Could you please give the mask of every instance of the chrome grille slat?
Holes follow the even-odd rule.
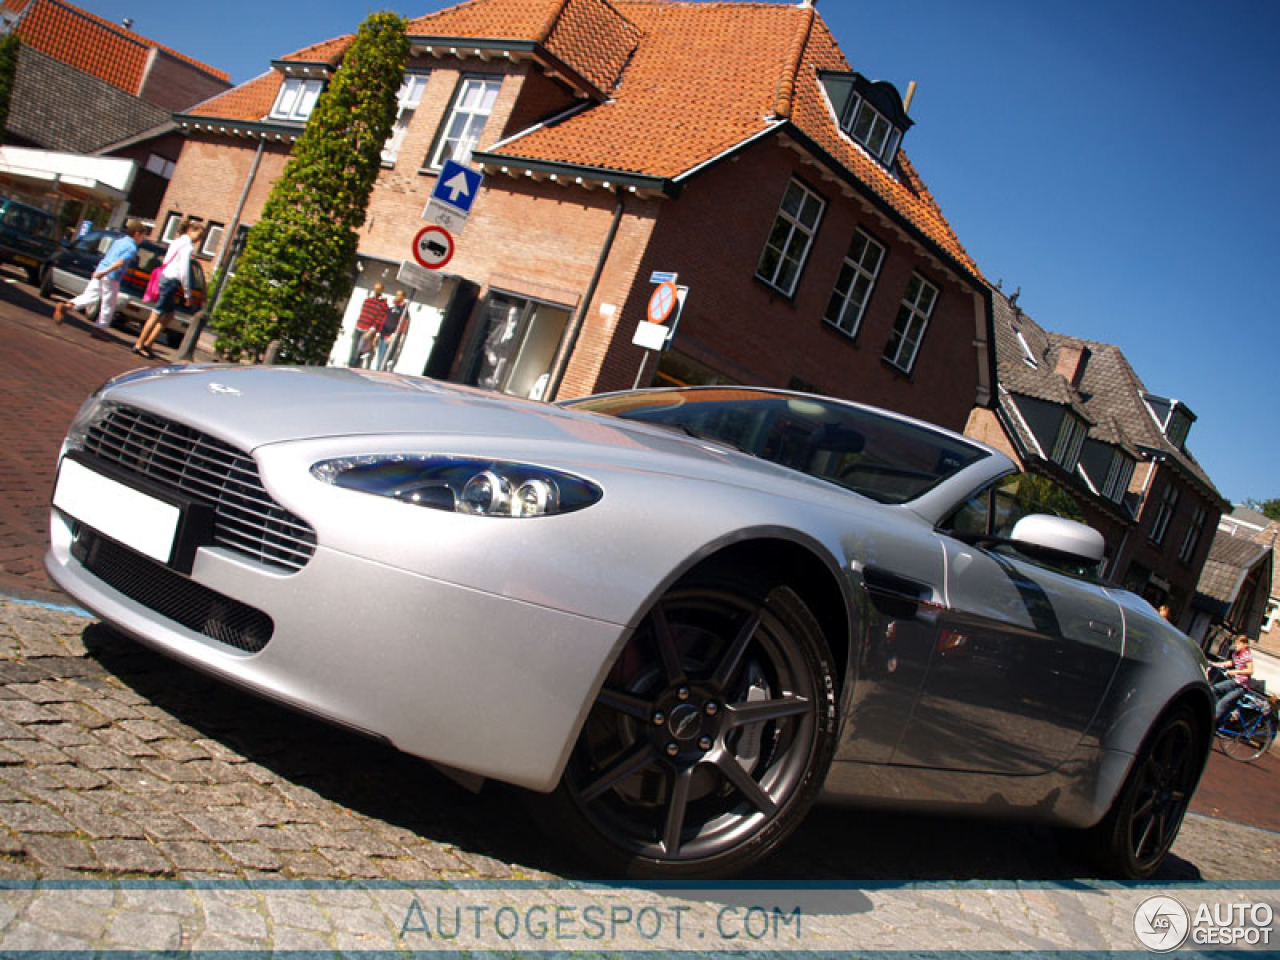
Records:
[[[311,527],[275,502],[262,484],[255,460],[227,443],[180,423],[125,406],[112,406],[89,428],[85,450],[117,466],[215,508],[214,543],[262,563],[291,570],[303,568],[315,551],[315,534]]]

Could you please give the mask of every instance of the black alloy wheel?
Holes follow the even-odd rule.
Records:
[[[1205,757],[1205,739],[1197,734],[1192,713],[1185,707],[1180,707],[1164,717],[1149,735],[1134,763],[1110,813],[1094,830],[1099,858],[1110,871],[1124,879],[1147,879],[1159,869],[1174,842],[1203,768]]]
[[[801,599],[787,587],[768,589],[739,578],[716,577],[679,584],[653,607],[615,663],[586,721],[552,804],[578,847],[614,875],[668,879],[721,876],[744,868],[774,849],[803,818],[820,789],[834,749],[836,706],[830,657],[819,626]]]

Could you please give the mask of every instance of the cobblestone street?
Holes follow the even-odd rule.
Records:
[[[444,882],[458,877],[546,880],[573,872],[554,840],[534,828],[520,793],[491,785],[475,797],[418,760],[215,683],[67,610],[0,600],[0,825],[0,876],[11,879],[119,876],[368,879]],[[1088,875],[1090,868],[1050,831],[1034,827],[819,808],[785,850],[759,871],[756,879],[769,881],[1056,880]],[[1202,817],[1189,818],[1161,880],[1280,880],[1280,834]]]

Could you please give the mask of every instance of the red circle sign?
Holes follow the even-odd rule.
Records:
[[[646,317],[648,321],[657,324],[663,323],[671,314],[677,302],[677,288],[673,282],[664,282],[658,286],[652,295],[648,304]]]
[[[437,225],[430,225],[420,230],[415,236],[413,246],[413,255],[420,265],[429,269],[440,269],[451,260],[455,249],[454,239],[448,230]]]

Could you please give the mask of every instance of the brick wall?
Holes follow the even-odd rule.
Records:
[[[975,400],[977,384],[973,291],[926,260],[897,231],[873,214],[870,207],[807,174],[796,153],[768,140],[694,177],[677,201],[661,201],[654,238],[640,265],[637,282],[619,320],[628,335],[617,339],[611,349],[615,367],[635,375],[641,351],[629,343],[652,289],[647,280],[652,269],[675,271],[690,290],[674,346],[738,379],[785,388],[794,377],[834,395],[877,404],[962,429]],[[788,183],[795,176],[823,196],[827,205],[794,298],[785,297],[753,276]],[[886,245],[886,257],[858,337],[852,340],[821,320],[856,225],[862,227]],[[890,368],[881,358],[911,272],[918,271],[940,288],[940,296],[912,374],[908,377]],[[603,384],[612,389],[632,382]]]

